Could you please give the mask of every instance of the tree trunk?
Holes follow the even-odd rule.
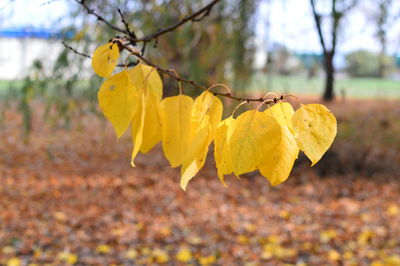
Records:
[[[332,52],[328,52],[325,56],[325,71],[326,75],[325,84],[325,90],[323,96],[323,100],[327,101],[331,101],[335,98],[334,91],[334,77],[335,71],[333,63],[333,54]]]

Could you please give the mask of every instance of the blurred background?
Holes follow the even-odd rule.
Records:
[[[99,111],[96,94],[102,80],[93,74],[90,60],[64,47],[63,41],[81,53],[91,55],[96,47],[114,37],[117,33],[87,13],[76,0],[0,0],[0,264],[9,266],[30,265],[268,265],[400,265],[400,58],[400,1],[393,0],[223,0],[215,5],[209,15],[199,22],[190,22],[146,45],[144,56],[164,68],[174,68],[181,75],[206,86],[221,82],[229,85],[236,94],[259,97],[268,92],[296,95],[303,103],[320,102],[328,106],[338,118],[338,135],[331,148],[317,165],[311,168],[307,158],[300,156],[287,182],[273,188],[257,173],[246,174],[239,180],[232,176],[227,177],[228,189],[217,178],[211,147],[205,167],[191,182],[186,193],[179,188],[179,169],[171,169],[163,157],[160,144],[149,154],[138,156],[136,169],[130,166],[131,141],[128,135],[117,141],[110,125]],[[161,0],[157,1],[85,0],[87,5],[113,24],[123,28],[118,7],[138,37],[145,36],[170,25],[208,4],[212,0]],[[179,91],[175,81],[163,76],[164,95],[174,95]],[[230,113],[238,102],[224,101],[226,114]],[[201,92],[185,85],[184,91],[194,97]]]

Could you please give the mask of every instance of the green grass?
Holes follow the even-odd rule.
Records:
[[[296,76],[284,76],[278,75],[268,76],[264,74],[256,74],[248,89],[249,91],[253,91],[282,93],[286,93],[310,95],[321,95],[324,86],[324,82],[323,78],[317,78],[307,79],[306,77]],[[370,78],[354,78],[340,79],[338,77],[335,86],[335,91],[338,96],[345,92],[346,97],[359,98],[400,98],[400,81],[386,79]],[[21,85],[23,81],[10,81],[0,80],[0,96],[11,86],[17,88]]]
[[[400,98],[400,81],[386,79],[370,78],[351,78],[341,79],[337,78],[335,86],[335,92],[339,97],[344,91],[346,97],[359,98]],[[268,76],[264,74],[256,74],[249,89],[255,91],[263,91],[267,92],[269,91],[279,93],[287,93],[311,95],[321,95],[324,85],[324,78],[317,78],[307,79],[306,77],[296,76],[282,76],[278,75]]]

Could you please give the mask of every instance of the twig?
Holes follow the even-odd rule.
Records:
[[[164,29],[160,29],[154,33],[146,36],[142,38],[137,38],[134,32],[130,30],[129,25],[125,19],[121,11],[118,8],[118,11],[121,17],[122,22],[126,29],[124,30],[115,26],[109,22],[104,18],[92,9],[84,2],[86,0],[74,0],[79,4],[85,9],[87,13],[92,15],[96,17],[100,21],[101,21],[109,27],[114,30],[129,36],[128,40],[134,45],[138,42],[148,42],[154,39],[157,41],[158,37],[164,34],[172,31],[178,28],[187,22],[192,21],[196,22],[200,21],[210,14],[211,10],[215,4],[216,4],[222,0],[214,0],[202,8],[190,15],[185,16],[182,20]]]
[[[125,27],[126,31],[127,31],[129,36],[132,38],[136,39],[136,34],[130,29],[129,25],[124,16],[121,10],[119,9],[118,8],[118,12],[121,17],[121,20]]]
[[[69,49],[75,53],[79,55],[87,58],[91,58],[91,56],[80,52],[75,49],[63,41],[60,42],[64,45],[64,48],[65,46],[68,50]]]
[[[211,10],[215,4],[222,0],[214,0],[208,4],[194,13],[185,17],[180,21],[164,29],[159,30],[154,33],[142,38],[137,38],[131,39],[131,41],[138,42],[148,42],[154,39],[157,39],[159,36],[172,31],[189,21],[195,21],[195,22],[199,21],[203,19],[210,14]],[[199,18],[197,18],[201,15],[203,15]]]
[[[121,28],[115,26],[109,22],[104,18],[95,12],[93,9],[89,8],[90,7],[86,5],[85,0],[74,0],[79,4],[85,9],[87,13],[92,15],[96,17],[97,19],[98,20],[102,22],[112,29],[116,31],[120,32],[127,35],[129,34],[126,30],[120,29]]]
[[[93,58],[89,55],[78,51],[77,50],[69,45],[63,41],[60,42],[64,45],[64,47],[70,50],[76,54],[90,59]],[[130,67],[135,66],[139,63],[137,62],[130,62],[127,64],[118,64],[117,67]]]

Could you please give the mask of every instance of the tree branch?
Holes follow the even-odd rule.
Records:
[[[75,49],[63,41],[60,42],[64,45],[65,48],[69,49],[74,52],[74,53],[87,58],[91,58],[91,56],[80,52]]]
[[[313,14],[317,29],[320,42],[323,49],[323,52],[326,56],[328,53],[324,38],[322,31],[321,24],[321,16],[317,13],[314,0],[310,0],[310,2],[312,9]]]
[[[95,12],[93,9],[89,8],[90,7],[86,5],[85,0],[74,0],[79,4],[85,9],[87,13],[92,15],[96,17],[97,19],[98,20],[102,22],[112,29],[121,33],[128,35],[129,33],[126,31],[115,26],[109,22],[104,18]]]
[[[160,36],[164,34],[172,31],[178,28],[184,24],[189,21],[196,21],[194,22],[200,21],[210,14],[211,10],[215,4],[216,4],[222,0],[214,0],[208,4],[194,13],[190,15],[185,16],[182,20],[164,29],[159,30],[156,32],[145,37],[132,39],[131,41],[140,42],[147,42],[153,40],[151,39],[156,39]],[[203,15],[199,18],[197,18],[201,15]]]

